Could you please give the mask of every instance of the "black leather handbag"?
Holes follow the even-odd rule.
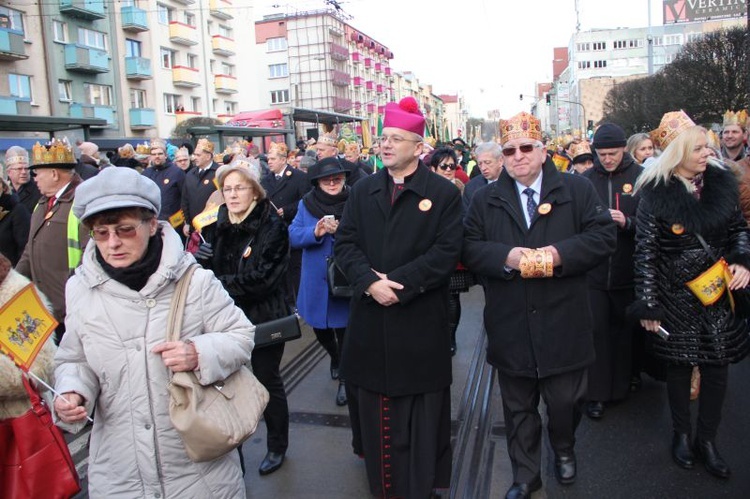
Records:
[[[298,318],[296,314],[291,315],[278,319],[261,323],[255,325],[255,348],[260,348],[290,341],[301,337],[301,331]]]
[[[334,256],[329,256],[327,259],[327,281],[330,294],[335,297],[346,298],[351,298],[353,295],[353,290],[343,272],[336,262]]]

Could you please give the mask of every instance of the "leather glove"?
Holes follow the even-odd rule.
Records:
[[[201,243],[197,251],[194,255],[195,258],[199,260],[206,260],[211,259],[214,255],[212,245],[209,243]]]

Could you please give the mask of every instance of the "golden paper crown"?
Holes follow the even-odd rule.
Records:
[[[681,132],[696,125],[692,120],[683,110],[678,111],[669,112],[664,115],[661,120],[660,125],[656,130],[651,131],[649,135],[655,147],[664,150]]]
[[[36,167],[46,165],[70,165],[69,167],[74,167],[77,163],[71,146],[68,144],[67,139],[59,140],[55,138],[48,144],[43,146],[38,142],[33,146],[32,153],[32,167]]]
[[[272,142],[268,149],[269,153],[274,153],[280,156],[284,156],[286,157],[288,153],[288,149],[285,143],[279,142]]]
[[[147,142],[142,144],[137,144],[137,145],[135,149],[136,154],[143,155],[149,155],[150,153],[150,146]]]
[[[338,141],[337,137],[333,134],[330,134],[326,133],[320,136],[319,137],[317,143],[336,147]]]
[[[501,146],[511,140],[522,138],[526,138],[534,140],[541,141],[542,137],[541,123],[539,119],[525,112],[521,112],[508,120],[500,120]]]
[[[723,116],[723,127],[726,127],[728,125],[737,125],[744,129],[746,128],[747,121],[748,115],[747,111],[743,109],[735,113],[729,110],[726,111]]]
[[[580,142],[572,144],[570,151],[571,158],[574,159],[584,154],[592,154],[591,148],[589,143],[585,141]]]
[[[720,139],[718,135],[712,130],[708,130],[707,133],[707,142],[709,147],[713,147],[715,149],[720,150],[721,146]]]
[[[166,155],[167,148],[166,144],[163,140],[159,139],[152,139],[149,145],[149,153],[150,153],[152,149],[161,149]]]
[[[5,161],[6,166],[8,166],[8,167],[17,163],[28,163],[29,159],[28,156],[16,155],[12,155],[14,156],[6,156]]]
[[[214,152],[215,147],[213,143],[207,139],[206,138],[202,138],[200,139],[199,139],[196,145],[196,150],[200,150],[213,154]]]

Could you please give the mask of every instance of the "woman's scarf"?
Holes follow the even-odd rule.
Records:
[[[106,262],[96,246],[95,251],[97,260],[107,275],[116,281],[135,291],[140,291],[146,284],[151,275],[156,271],[160,263],[163,249],[163,244],[161,228],[159,228],[154,236],[150,237],[147,249],[145,255],[138,261],[125,268],[115,268]]]
[[[323,191],[317,184],[313,189],[306,194],[302,199],[305,207],[315,218],[319,219],[327,215],[334,215],[336,220],[340,220],[343,213],[344,206],[349,194],[349,188],[345,185],[341,192],[336,195],[331,195]]]

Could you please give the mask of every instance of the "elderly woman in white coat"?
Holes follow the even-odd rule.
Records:
[[[210,271],[197,269],[190,283],[180,342],[165,342],[166,322],[177,280],[195,260],[182,250],[180,238],[168,224],[155,219],[160,207],[160,190],[151,180],[128,168],[111,168],[78,186],[73,212],[92,232],[80,267],[67,283],[67,332],[56,354],[56,390],[63,395],[55,400],[54,408],[63,428],[73,431],[80,429],[87,415],[94,415],[88,469],[89,497],[234,498],[246,496],[237,452],[231,452],[211,462],[191,462],[169,416],[168,371],[194,371],[204,386],[223,379],[250,361],[255,329]]]

